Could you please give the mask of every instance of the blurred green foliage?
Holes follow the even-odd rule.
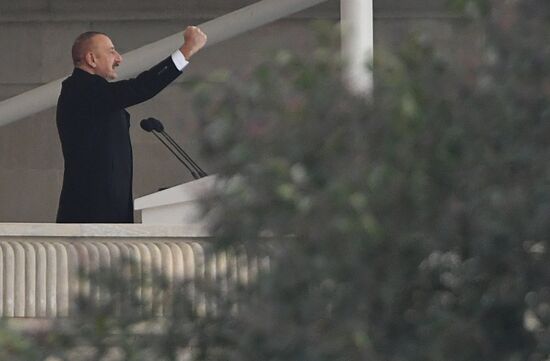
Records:
[[[269,269],[252,282],[229,289],[213,314],[199,315],[187,301],[175,302],[180,306],[159,334],[128,343],[139,336],[120,331],[120,317],[104,318],[107,334],[97,331],[97,313],[84,309],[74,323],[94,326],[88,334],[78,326],[63,334],[65,342],[98,346],[105,342],[125,350],[119,360],[176,360],[176,350],[187,349],[191,360],[320,360],[425,361],[547,360],[550,356],[550,70],[550,4],[542,0],[458,1],[453,4],[475,16],[463,32],[472,36],[465,48],[441,48],[415,37],[397,52],[377,49],[373,98],[351,94],[342,81],[336,29],[329,25],[320,30],[321,45],[306,58],[284,51],[269,59],[244,80],[220,73],[197,89],[196,104],[203,155],[217,164],[218,176],[226,182],[224,190],[204,206],[212,218],[217,251],[245,247],[255,256],[269,259]],[[205,290],[217,290],[215,285],[205,285]],[[0,334],[3,343],[13,339]],[[99,314],[113,316],[106,308]]]
[[[272,271],[253,286],[254,302],[247,302],[236,321],[240,327],[221,360],[546,360],[550,355],[550,278],[548,250],[550,231],[550,154],[548,24],[549,6],[546,2],[530,1],[456,3],[475,16],[463,32],[474,35],[464,48],[442,49],[416,37],[396,53],[377,51],[374,94],[372,101],[350,94],[340,80],[341,64],[334,47],[324,46],[304,58],[283,52],[259,68],[254,76],[244,81],[235,78],[207,91],[199,103],[205,154],[220,161],[219,174],[230,182],[226,192],[210,206],[213,214],[220,216],[215,228],[222,247],[245,244],[272,259]],[[274,238],[259,238],[263,233]]]

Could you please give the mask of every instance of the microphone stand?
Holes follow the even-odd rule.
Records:
[[[196,174],[194,170],[190,168],[186,162],[182,159],[180,157],[155,131],[152,131],[153,135],[162,142],[179,161],[187,168],[192,175],[195,180],[201,178]]]
[[[195,161],[181,148],[170,135],[163,130],[159,131],[165,138],[190,164],[198,174],[199,178],[207,176],[207,173],[201,169]]]

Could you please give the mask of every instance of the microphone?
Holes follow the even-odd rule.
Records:
[[[152,126],[154,130],[161,133],[164,132],[164,127],[161,121],[155,118],[149,118],[147,119],[151,121],[151,126]]]
[[[176,157],[188,170],[195,180],[200,178],[178,154],[156,133],[158,126],[154,121],[152,117],[147,119],[143,119],[140,123],[141,128],[147,132],[151,133]]]
[[[155,118],[148,118],[148,123],[149,121],[153,130],[159,133],[178,151],[180,155],[184,157],[191,166],[198,174],[201,178],[207,176],[207,173],[203,170],[201,168],[183,149],[168,133],[164,131],[164,127],[161,121]]]
[[[146,118],[148,119],[143,119],[140,123],[141,128],[147,132],[150,132],[154,130],[155,128],[153,124],[152,118]]]

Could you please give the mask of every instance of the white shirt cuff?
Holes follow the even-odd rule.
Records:
[[[182,54],[180,50],[176,50],[171,56],[173,62],[176,67],[179,71],[181,71],[186,67],[189,62],[185,59],[184,55]]]

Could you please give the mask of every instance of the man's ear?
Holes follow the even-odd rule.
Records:
[[[91,52],[86,53],[85,59],[88,66],[95,68],[96,66],[96,60],[94,55],[93,52],[89,51]]]

